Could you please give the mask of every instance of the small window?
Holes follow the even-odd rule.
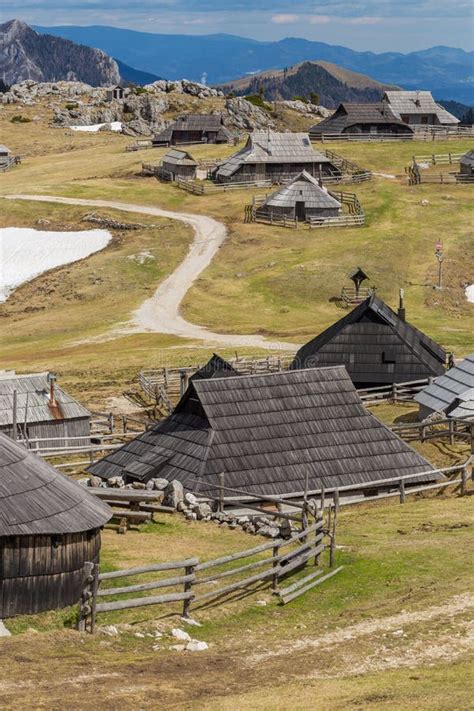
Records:
[[[310,145],[310,140],[306,137],[304,138],[303,139],[303,143],[304,145],[309,147]]]
[[[396,356],[395,349],[387,349],[383,351],[382,358],[382,362],[385,363],[395,363],[396,361]]]

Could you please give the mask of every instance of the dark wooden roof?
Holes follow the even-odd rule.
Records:
[[[446,351],[435,342],[416,328],[403,320],[382,301],[373,294],[352,311],[302,347],[295,356],[291,369],[333,365],[345,365],[354,383],[360,385],[367,384],[386,384],[394,382],[405,382],[443,374],[446,357]]]
[[[454,417],[474,417],[474,353],[470,353],[464,360],[448,370],[442,375],[437,378],[414,397],[417,402],[433,411],[445,412]]]
[[[167,141],[171,139],[174,131],[201,132],[205,133],[209,132],[218,133],[221,139],[230,138],[230,133],[223,124],[222,116],[219,114],[183,114],[165,129],[155,136],[154,140]]]
[[[64,475],[40,458],[27,450],[20,444],[0,433],[0,536],[73,533],[91,530],[102,526],[111,518],[112,512],[108,506],[88,493],[87,489]]]
[[[219,354],[214,353],[205,365],[194,373],[190,379],[192,381],[199,379],[204,379],[233,376],[239,375],[238,371],[233,366],[218,355]]]
[[[345,103],[340,104],[334,114],[315,125],[310,130],[310,134],[315,135],[335,133],[350,132],[351,128],[355,126],[362,125],[386,127],[397,126],[406,133],[413,133],[412,129],[400,120],[401,119],[393,114],[388,104],[380,103],[366,103],[368,104]]]
[[[180,479],[191,490],[215,496],[219,472],[225,472],[226,485],[257,494],[298,494],[303,491],[305,476],[308,472],[310,489],[369,483],[388,477],[432,470],[430,464],[365,409],[344,367],[332,367],[194,381],[171,416],[91,467],[90,471],[105,478],[119,474],[144,480],[157,476]]]
[[[462,156],[460,160],[460,164],[466,166],[470,167],[474,167],[474,149],[472,149]]]

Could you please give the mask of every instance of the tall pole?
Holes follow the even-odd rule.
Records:
[[[438,241],[435,248],[435,255],[438,261],[438,283],[437,288],[442,291],[443,285],[442,279],[443,275],[442,272],[442,268],[444,257],[443,245],[441,241]]]

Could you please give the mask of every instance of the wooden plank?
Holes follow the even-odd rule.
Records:
[[[120,501],[131,501],[136,502],[145,501],[150,502],[157,501],[163,495],[163,491],[152,491],[146,490],[124,489],[104,488],[88,487],[86,492],[90,493],[100,499]],[[174,510],[170,506],[170,510]]]
[[[97,604],[96,609],[96,613],[127,609],[170,602],[181,601],[192,598],[194,593],[190,592],[191,593],[173,593],[150,597],[146,597],[120,601],[115,601]]]
[[[139,592],[167,587],[195,581],[197,576],[193,575],[189,575],[179,576],[162,580],[153,581],[148,583],[138,584],[129,586],[113,588],[101,589],[97,592],[97,597],[104,597],[114,595],[125,594]]]
[[[298,568],[307,561],[311,558],[316,556],[324,551],[326,547],[325,544],[320,544],[309,549],[305,552],[300,555],[293,560],[289,564],[280,566],[280,575],[285,575],[290,572]]]
[[[151,565],[116,571],[105,573],[101,573],[99,577],[100,581],[109,579],[120,578],[145,573],[176,569],[188,567],[192,565],[197,565],[200,559],[196,558],[184,559],[186,560],[165,562]]]
[[[263,544],[259,546],[222,557],[201,563],[196,563],[195,570],[197,571],[204,570],[237,560],[244,558],[249,557],[261,552],[272,549],[276,545],[282,545],[283,541],[282,539],[274,539],[269,543]]]
[[[146,521],[150,521],[152,517],[152,513],[143,511],[123,510],[118,510],[112,509],[113,513],[112,515],[112,519],[120,518],[121,519],[125,519],[129,521],[137,521],[141,522]]]
[[[230,585],[204,593],[194,598],[194,602],[199,602],[203,600],[222,595],[252,584],[252,583],[260,581],[272,576],[280,573],[280,568],[278,565],[277,567],[273,567],[269,570],[242,580]],[[271,557],[267,560],[271,562]]]
[[[322,569],[311,573],[308,575],[296,581],[295,583],[280,590],[278,594],[283,597],[302,587],[308,582],[323,574],[324,571]]]
[[[336,569],[330,572],[322,577],[315,580],[310,583],[304,587],[297,590],[284,597],[281,596],[282,604],[286,604],[296,598],[340,572],[344,568],[341,566]]]
[[[194,584],[197,585],[211,582],[238,574],[270,563],[279,562],[283,556],[273,557],[262,559],[258,561],[240,566],[224,572],[213,574],[203,578],[197,578]]]

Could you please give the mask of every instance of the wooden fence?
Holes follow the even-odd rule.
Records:
[[[0,161],[0,172],[4,172],[8,170],[15,165],[17,165],[21,163],[21,157],[19,156],[8,156]]]
[[[398,423],[391,426],[391,430],[406,441],[415,441],[426,442],[434,439],[439,440],[444,438],[449,440],[449,444],[454,445],[455,440],[470,443],[472,452],[474,453],[474,420],[463,419],[459,418],[444,418],[439,420],[401,423]]]
[[[331,142],[369,142],[418,141],[435,141],[458,140],[464,138],[474,137],[474,127],[421,127],[411,126],[414,132],[411,134],[376,133],[378,134],[349,133],[333,134],[310,134],[311,141],[324,143]]]
[[[142,390],[153,400],[159,399],[162,391],[170,398],[180,397],[185,391],[188,385],[190,377],[205,364],[197,364],[180,368],[170,368],[164,367],[156,369],[142,370],[139,375],[139,384]],[[249,358],[236,356],[228,361],[239,373],[249,375],[276,372],[287,370],[294,356],[287,354],[276,356],[268,356],[264,358]]]
[[[182,603],[182,616],[189,617],[191,610],[227,600],[229,595],[242,591],[252,592],[270,583],[272,591],[280,596],[281,602],[285,604],[337,573],[340,567],[323,576],[324,569],[320,568],[321,557],[326,548],[330,549],[329,567],[333,569],[337,513],[333,512],[330,531],[325,529],[323,519],[319,518],[312,524],[287,539],[277,538],[249,549],[206,561],[193,557],[183,560],[158,563],[146,566],[105,573],[100,573],[99,566],[92,563],[85,563],[85,583],[80,605],[78,630],[94,632],[97,614],[165,603]],[[171,577],[160,577],[142,582],[117,586],[110,582],[148,574],[168,573],[168,571],[180,571]],[[280,583],[304,568],[312,560],[318,569],[287,587],[280,589]],[[167,592],[156,595],[135,597],[136,594],[165,589]],[[118,598],[102,602],[104,598]]]
[[[395,402],[393,403],[412,401],[415,395],[419,392],[431,382],[430,378],[418,380],[372,387],[368,388],[358,389],[358,393],[362,401],[366,404],[373,404],[385,401]]]
[[[231,183],[215,183],[208,181],[202,181],[198,182],[177,177],[176,181],[176,185],[180,188],[196,195],[215,194],[235,190],[239,190],[253,188],[260,188],[271,187],[271,180],[263,180],[247,181]]]

